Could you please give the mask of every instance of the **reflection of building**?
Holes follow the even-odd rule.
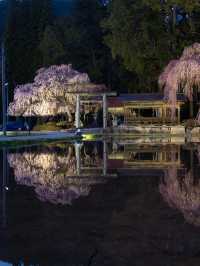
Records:
[[[178,167],[181,167],[181,160],[180,156],[181,150],[179,145],[138,145],[125,144],[123,145],[119,145],[113,149],[109,156],[109,161],[111,164],[115,163],[115,165],[121,165],[121,168],[140,169],[144,170],[145,169],[165,169],[170,166],[175,165]]]

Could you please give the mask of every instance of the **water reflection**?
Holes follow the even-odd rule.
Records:
[[[92,265],[103,266],[130,266],[134,260],[135,265],[145,266],[150,265],[160,265],[161,260],[165,262],[165,266],[170,265],[174,266],[199,265],[200,243],[199,235],[200,231],[200,147],[196,144],[185,145],[179,144],[134,144],[127,140],[109,142],[61,143],[16,149],[4,149],[0,154],[2,161],[1,195],[0,260],[13,263],[11,265],[69,266]]]
[[[123,144],[114,143],[110,154],[109,153],[109,158],[111,162],[122,163],[118,167],[123,169],[124,168],[134,169],[132,168],[141,169],[160,169],[162,170],[171,165],[177,165],[178,168],[181,164],[180,159],[181,153],[181,149],[180,145],[134,145],[122,143]]]
[[[102,163],[102,159],[99,155],[96,144],[91,150],[91,145],[82,145],[78,143],[74,145],[66,144],[54,146],[47,146],[32,150],[32,149],[8,154],[8,160],[9,164],[14,170],[15,179],[17,184],[34,187],[38,198],[42,201],[48,201],[55,204],[72,204],[72,201],[82,196],[88,196],[91,190],[91,187],[96,184],[102,184],[106,182],[105,178],[106,172]]]
[[[129,143],[108,143],[104,141],[103,143],[79,143],[73,144],[65,143],[28,149],[24,149],[8,153],[8,160],[10,167],[14,169],[14,175],[17,184],[34,187],[36,193],[39,200],[57,204],[67,204],[71,205],[73,201],[81,197],[88,196],[93,186],[106,183],[109,177],[146,174],[147,175],[160,175],[162,178],[159,186],[159,190],[163,197],[170,207],[175,208],[181,211],[188,222],[200,226],[200,185],[198,168],[200,160],[200,146],[191,147],[188,151],[187,146],[175,145],[132,145]]]
[[[182,168],[183,169],[179,169],[175,166],[171,166],[173,167],[167,169],[164,174],[164,178],[163,182],[159,186],[160,191],[164,199],[169,205],[171,207],[180,210],[183,214],[186,221],[197,226],[200,226],[200,178],[199,165],[193,162],[194,158],[191,159],[192,166],[188,170],[184,164]],[[192,157],[194,156],[193,151],[190,151]]]

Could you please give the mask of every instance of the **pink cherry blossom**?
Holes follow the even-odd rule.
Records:
[[[185,48],[182,55],[179,60],[173,60],[169,62],[169,63],[162,73],[159,78],[159,86],[164,89],[165,99],[171,104],[172,114],[172,120],[175,116],[175,107],[177,100],[177,93],[180,92],[184,93],[188,100],[192,102],[194,94],[194,89],[196,88],[200,91],[200,44],[195,42],[192,46]],[[197,118],[200,123],[200,115]]]
[[[42,68],[38,70],[34,79],[34,82],[29,84],[20,85],[15,88],[14,95],[14,100],[9,106],[9,115],[14,116],[53,116],[59,114],[67,114],[70,122],[72,120],[72,115],[75,111],[76,93],[84,93],[97,92],[99,93],[104,92],[108,89],[103,85],[98,85],[91,83],[89,78],[86,73],[81,73],[73,69],[71,65],[62,65],[58,66],[54,65],[47,68]]]

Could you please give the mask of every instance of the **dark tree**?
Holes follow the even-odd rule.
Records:
[[[191,44],[199,39],[199,33],[198,24],[195,24],[195,19],[198,15],[198,1],[173,0],[169,1],[139,0],[113,0],[110,5],[110,10],[109,15],[103,24],[104,28],[107,32],[105,39],[107,44],[111,49],[113,58],[121,58],[123,65],[137,77],[136,82],[138,88],[142,91],[151,91],[157,88],[157,77],[166,63],[172,58],[179,56],[184,46]]]
[[[108,9],[104,1],[92,0],[75,0],[71,15],[63,18],[58,18],[55,25],[59,39],[63,44],[65,55],[63,59],[65,63],[72,63],[75,68],[88,73],[91,78],[94,82],[104,83],[109,87],[115,90],[122,90],[124,92],[134,85],[133,79],[133,75],[128,72],[123,65],[120,64],[118,60],[113,60],[110,49],[104,44],[104,29],[102,29],[101,24],[107,15]]]
[[[32,80],[34,76],[36,70],[42,63],[40,52],[38,48],[40,40],[43,38],[43,33],[47,25],[52,23],[53,16],[52,18],[51,0],[27,0],[19,1],[13,0],[9,0],[8,17],[5,37],[6,43],[7,57],[8,73],[10,85],[11,87],[17,84],[24,83]]]
[[[55,64],[59,64],[63,62],[64,50],[62,43],[59,41],[56,35],[56,32],[53,27],[49,26],[47,26],[44,32],[43,37],[41,41],[39,46],[39,50],[41,54],[42,64],[42,66],[46,67]]]

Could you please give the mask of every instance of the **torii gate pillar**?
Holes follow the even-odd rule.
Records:
[[[103,94],[103,129],[106,129],[107,127],[107,118],[108,114],[107,105],[107,95],[105,94]]]

